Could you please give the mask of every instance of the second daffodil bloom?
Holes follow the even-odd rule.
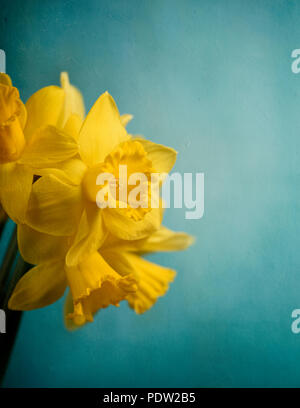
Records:
[[[125,209],[122,205],[122,197],[116,196],[117,208],[98,208],[96,201],[97,192],[101,189],[96,183],[98,175],[106,173],[112,174],[118,184],[120,179],[119,166],[127,166],[127,177],[137,173],[144,173],[147,177],[147,189],[151,191],[150,173],[168,173],[174,165],[176,158],[176,153],[173,149],[156,144],[141,138],[132,138],[127,132],[124,125],[131,117],[126,116],[120,117],[117,107],[112,97],[106,92],[100,96],[88,114],[76,137],[78,144],[79,158],[73,161],[63,168],[58,167],[56,171],[52,170],[34,183],[31,196],[29,201],[26,222],[32,228],[40,232],[56,236],[70,236],[71,244],[66,256],[66,263],[68,267],[73,267],[82,262],[83,258],[97,251],[101,246],[109,233],[123,240],[132,240],[143,239],[159,228],[161,221],[160,208],[152,208],[150,204],[147,208],[134,208],[129,205]]]
[[[18,283],[9,301],[9,308],[16,310],[30,310],[46,306],[58,300],[64,293],[68,285],[70,290],[65,302],[65,324],[70,329],[78,327],[89,321],[93,321],[93,317],[97,311],[110,305],[118,306],[120,301],[127,300],[130,306],[138,313],[142,313],[146,311],[156,302],[157,298],[164,295],[175,276],[175,271],[152,263],[142,258],[141,254],[157,251],[172,251],[186,249],[192,242],[192,237],[184,233],[177,233],[162,227],[145,239],[134,241],[127,241],[118,239],[110,235],[100,249],[89,254],[77,266],[69,267],[65,264],[65,258],[70,242],[69,237],[60,237],[47,235],[33,230],[25,225],[19,225],[18,230],[18,239],[20,252],[26,261],[37,265],[25,274]]]
[[[81,95],[78,90],[69,83],[67,74],[63,73],[61,79],[62,87],[52,86],[43,88],[31,96],[25,105],[21,101],[18,89],[13,86],[9,76],[1,72],[0,77],[0,201],[7,214],[15,221],[21,223],[25,221],[25,216],[34,174],[38,175],[41,169],[52,167],[69,159],[77,154],[78,150],[77,144],[72,134],[74,134],[82,122],[84,115],[84,108]]]

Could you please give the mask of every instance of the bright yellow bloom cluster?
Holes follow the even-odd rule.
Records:
[[[151,173],[168,173],[176,161],[176,152],[172,149],[128,134],[125,127],[132,115],[120,115],[113,99],[107,92],[100,96],[85,118],[83,101],[80,92],[70,84],[67,74],[63,73],[61,77],[61,87],[50,86],[37,91],[25,105],[21,102],[18,90],[12,86],[10,78],[2,73],[0,77],[0,197],[3,208],[18,225],[18,240],[20,252],[26,261],[36,266],[24,275],[18,283],[9,301],[9,308],[19,310],[29,310],[49,305],[62,297],[68,286],[70,290],[66,300],[65,313],[67,327],[74,328],[92,320],[95,313],[100,309],[126,300],[137,313],[143,313],[151,307],[159,296],[164,295],[175,275],[173,270],[153,264],[142,258],[142,254],[157,251],[168,251],[184,249],[191,244],[192,238],[184,233],[175,233],[162,226],[162,209],[149,206],[123,206],[128,197],[114,197],[119,206],[100,208],[96,202],[97,193],[102,187],[97,186],[97,175],[104,173],[113,174],[117,183],[121,181],[120,166],[127,166],[127,178],[138,172],[146,175],[146,189],[151,194]]]

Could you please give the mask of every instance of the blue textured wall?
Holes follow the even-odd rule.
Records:
[[[291,50],[300,47],[300,2],[269,0],[261,1],[99,1],[16,1],[1,2],[0,46],[7,52],[7,69],[25,99],[40,87],[58,82],[60,71],[67,70],[74,84],[81,87],[88,109],[102,91],[108,90],[115,98],[121,111],[136,115],[128,130],[141,133],[155,141],[170,145],[180,151],[175,171],[205,172],[205,216],[202,220],[189,221],[184,219],[184,210],[168,209],[164,222],[173,229],[184,230],[197,236],[196,245],[185,253],[153,256],[154,261],[177,268],[178,276],[170,291],[145,315],[137,316],[124,304],[118,309],[110,308],[101,312],[94,323],[75,333],[65,332],[62,320],[62,302],[41,310],[25,313],[5,380],[6,386],[300,386],[300,337],[291,333],[291,310],[300,307],[300,188],[300,76],[291,73]]]

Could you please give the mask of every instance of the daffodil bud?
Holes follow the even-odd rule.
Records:
[[[18,89],[11,86],[0,84],[0,163],[6,163],[15,161],[20,157],[25,145],[25,141],[22,126],[22,122],[24,118],[24,106],[20,99]]]

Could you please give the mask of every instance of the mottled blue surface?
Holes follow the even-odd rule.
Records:
[[[175,171],[205,172],[205,216],[202,220],[189,221],[184,219],[184,210],[169,209],[164,222],[171,228],[189,232],[197,237],[196,245],[184,253],[154,255],[153,260],[177,269],[178,276],[169,293],[143,316],[137,316],[123,303],[119,310],[110,308],[100,313],[94,323],[75,333],[65,332],[62,320],[62,302],[41,310],[25,313],[3,386],[72,386],[125,386],[300,386],[300,336],[291,333],[291,311],[300,307],[300,188],[300,76],[292,73],[290,56],[293,49],[300,48],[300,3],[296,1],[139,1],[1,1],[0,47],[7,52],[7,69],[25,99],[40,87],[58,82],[59,72],[67,69],[73,83],[81,87],[88,109],[102,91],[107,90],[115,97],[121,112],[132,112],[136,116],[128,130],[142,133],[153,140],[172,146],[180,152]]]

